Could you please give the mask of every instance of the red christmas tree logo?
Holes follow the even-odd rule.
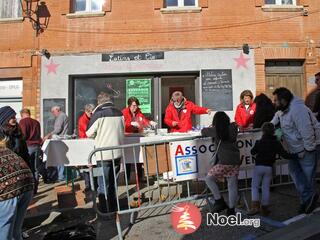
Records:
[[[172,208],[171,216],[171,220],[173,228],[179,233],[182,234],[190,234],[194,232],[200,227],[201,223],[201,214],[199,210],[194,204],[190,203],[179,203]]]

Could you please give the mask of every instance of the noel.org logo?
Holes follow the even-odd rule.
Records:
[[[194,232],[200,227],[202,218],[201,219],[201,214],[199,209],[194,204],[185,202],[184,203],[180,203],[176,205],[172,208],[171,216],[171,220],[173,228],[179,233],[182,234],[190,234]]]

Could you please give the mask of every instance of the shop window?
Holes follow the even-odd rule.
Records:
[[[127,107],[127,99],[132,96],[139,98],[140,106],[141,110],[148,119],[153,119],[154,115],[154,110],[153,103],[154,99],[153,94],[153,77],[96,77],[78,77],[74,78],[74,98],[73,123],[74,129],[77,129],[77,125],[78,119],[81,115],[83,111],[85,105],[91,103],[96,105],[96,101],[97,97],[100,92],[104,92],[108,93],[114,97],[114,103],[117,108],[121,110]]]
[[[265,0],[265,4],[268,5],[296,5],[296,0]]]
[[[0,19],[9,18],[18,18],[22,17],[22,11],[21,7],[20,0],[1,0],[0,3]]]
[[[198,0],[166,0],[166,6],[167,8],[174,7],[197,7],[198,5]]]
[[[102,7],[104,2],[104,0],[74,0],[74,8],[75,12],[93,12],[102,11]]]

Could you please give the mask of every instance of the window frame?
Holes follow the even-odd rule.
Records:
[[[282,4],[282,0],[275,0],[275,3],[273,4],[269,4],[265,3],[264,5],[271,6],[297,6],[297,0],[292,0],[292,4]]]
[[[20,0],[15,0],[16,2],[16,3],[15,2],[13,6],[12,4],[13,7],[16,4],[17,4],[17,8],[15,10],[17,11],[13,12],[13,10],[11,7],[11,12],[14,14],[9,17],[1,17],[1,14],[0,17],[0,21],[14,20],[17,19],[19,20],[23,18],[22,7],[20,3]],[[7,0],[8,2],[13,3],[13,1],[14,0]]]
[[[178,1],[178,5],[176,6],[167,6],[167,1],[165,0],[165,8],[190,8],[199,7],[199,0],[195,0],[195,5],[191,6],[185,6],[184,4],[184,0],[176,0]]]
[[[75,14],[76,13],[91,13],[102,12],[103,10],[103,3],[101,0],[101,8],[97,10],[92,10],[92,1],[95,1],[93,0],[85,0],[86,5],[85,10],[77,10],[76,7],[77,2],[78,1],[74,0],[73,6]]]

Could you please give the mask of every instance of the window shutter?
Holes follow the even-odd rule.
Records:
[[[165,0],[153,0],[154,2],[154,9],[158,10],[164,7],[165,3]]]
[[[75,11],[75,0],[70,0],[69,3],[69,13],[74,13]]]
[[[257,7],[259,7],[263,6],[265,1],[263,0],[255,0],[255,6]]]
[[[103,11],[107,12],[111,12],[112,4],[112,0],[106,0],[103,5],[102,8]]]
[[[309,0],[298,0],[297,5],[300,5],[305,7],[309,6]]]
[[[204,8],[208,8],[208,1],[210,0],[198,0],[199,2],[199,7]]]

